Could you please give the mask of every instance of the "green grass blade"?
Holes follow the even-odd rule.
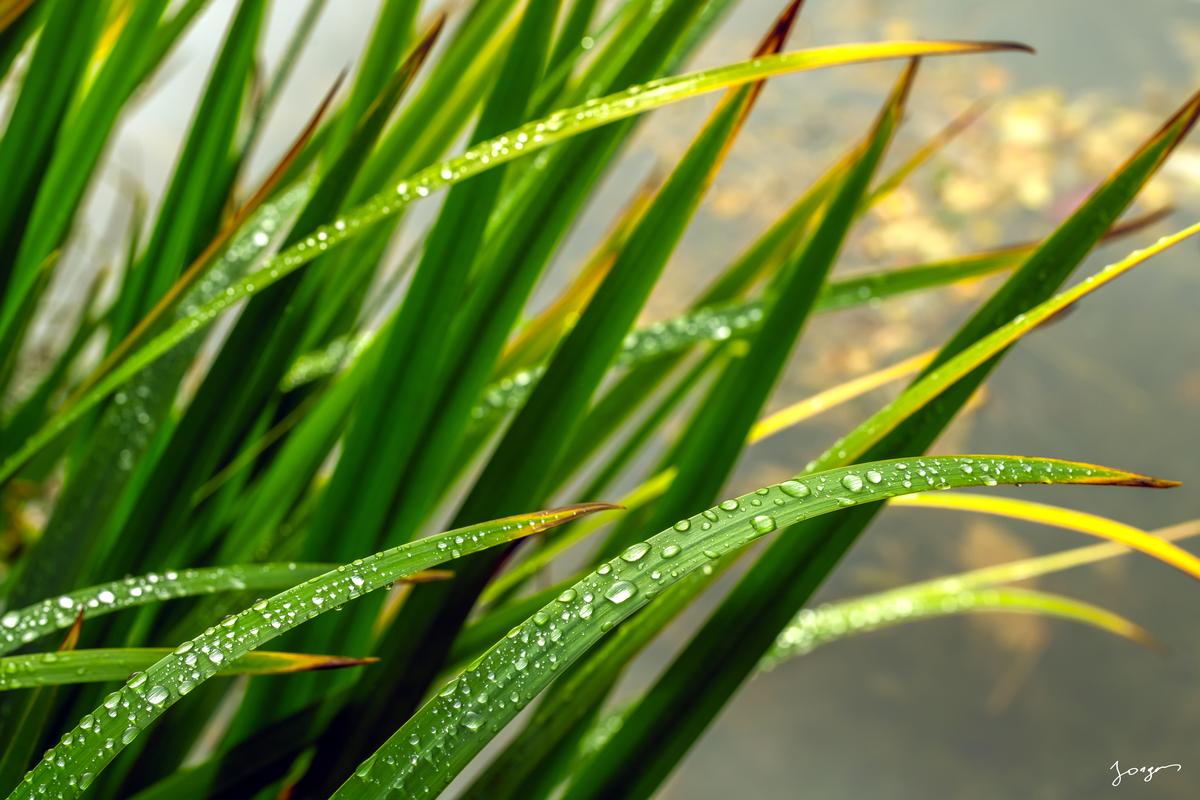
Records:
[[[0,619],[0,655],[7,654],[49,633],[70,628],[81,611],[89,620],[117,611],[178,598],[221,592],[286,588],[328,571],[330,565],[285,563],[173,570],[126,578],[70,592],[38,602],[26,607],[7,611]]]
[[[143,671],[174,652],[169,648],[113,648],[76,650],[63,653],[38,653],[0,658],[0,691],[68,684],[122,682],[128,680],[132,674]],[[261,651],[249,653],[235,661],[221,666],[215,674],[221,676],[287,674],[306,671],[342,669],[374,663],[375,659],[365,659],[342,656]]]
[[[370,106],[382,92],[414,38],[416,18],[420,4],[419,0],[387,0],[381,4],[372,29],[372,34],[362,58],[350,95],[344,103],[322,152],[334,158],[342,152],[359,120],[364,117]]]
[[[950,577],[934,586],[907,587],[864,597],[829,603],[804,611],[783,630],[760,664],[759,670],[770,670],[795,657],[807,654],[819,647],[842,639],[902,623],[968,613],[997,612],[1028,614],[1044,617],[1059,617],[1103,630],[1151,649],[1162,649],[1154,637],[1138,625],[1102,607],[1056,594],[1012,587],[961,588]]]
[[[1161,486],[1170,484],[1124,472],[1070,462],[1002,456],[953,456],[873,463],[812,474],[735,498],[679,522],[611,559],[513,631],[438,693],[336,792],[335,800],[359,800],[388,797],[392,792],[439,792],[487,742],[559,673],[602,638],[604,634],[682,578],[761,537],[805,519],[899,495],[942,488],[988,485],[985,481],[1006,485],[1036,482]],[[913,481],[920,469],[928,477]]]
[[[1147,646],[1156,646],[1154,640],[1141,628],[1107,611],[1066,598],[1020,592],[1003,585],[1131,553],[1130,549],[1114,541],[977,569],[862,597],[830,603],[800,613],[779,635],[774,646],[764,657],[760,669],[769,669],[788,659],[839,638],[912,619],[922,619],[967,611],[1008,610],[1060,616],[1107,630]],[[1127,527],[1113,520],[1086,513],[1013,498],[953,493],[945,495],[908,495],[895,500],[924,499],[937,503],[891,503],[902,507],[955,508],[958,503],[941,504],[944,499],[965,500],[961,509],[1001,514],[1110,537],[1114,529]],[[1200,534],[1200,526],[1193,521],[1152,533],[1168,542]]]
[[[58,699],[58,690],[54,688],[38,688],[11,702],[7,711],[5,731],[11,738],[0,760],[0,790],[7,791],[11,790],[31,764],[34,753],[43,736],[45,727]],[[60,654],[74,650],[78,643],[83,617],[77,616],[73,621],[72,627],[57,650]]]

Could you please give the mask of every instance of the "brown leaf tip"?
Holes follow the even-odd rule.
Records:
[[[1182,482],[1168,479],[1161,479],[1149,476],[1134,474],[1119,478],[1101,482],[1114,485],[1161,489],[1170,488],[1174,488],[1182,485]]]
[[[775,54],[781,51],[794,26],[794,24],[804,0],[791,0],[775,20],[771,28],[760,42],[754,53],[754,57],[760,57]]]
[[[992,41],[984,43],[988,49],[1010,51],[1022,52],[1030,54],[1036,54],[1036,50],[1031,46],[1021,42],[1011,41]]]
[[[330,656],[305,666],[304,671],[318,671],[339,669],[343,669],[377,663],[380,659],[376,657],[354,657]]]

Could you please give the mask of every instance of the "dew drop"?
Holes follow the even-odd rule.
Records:
[[[605,591],[604,595],[607,599],[615,604],[623,603],[636,593],[636,588],[633,584],[626,581],[616,581]]]
[[[768,515],[757,515],[751,519],[751,527],[757,532],[761,534],[770,532],[776,529],[776,522],[774,518]]]
[[[621,554],[621,558],[625,561],[632,563],[638,561],[644,557],[650,549],[650,545],[645,542],[639,542],[629,547]]]
[[[795,498],[803,498],[809,496],[811,492],[807,485],[801,482],[794,480],[786,480],[779,485],[780,490],[784,493]]]

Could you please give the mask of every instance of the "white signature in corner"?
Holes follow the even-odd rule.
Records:
[[[1119,761],[1114,761],[1110,768],[1116,772],[1116,776],[1111,785],[1115,787],[1119,787],[1124,778],[1133,778],[1139,776],[1144,776],[1143,781],[1147,783],[1151,781],[1157,772],[1166,769],[1172,769],[1179,773],[1182,768],[1180,763],[1155,766],[1149,766],[1133,767],[1123,770],[1119,767]]]

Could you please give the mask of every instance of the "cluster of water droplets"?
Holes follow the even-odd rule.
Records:
[[[171,705],[230,663],[294,627],[363,594],[389,585],[394,581],[457,556],[475,552],[529,534],[595,509],[582,507],[522,516],[428,537],[335,568],[228,617],[175,649],[172,653],[145,670],[134,675],[46,753],[17,789],[17,797],[76,798],[100,769]]]
[[[8,653],[49,633],[71,627],[80,613],[87,619],[132,607],[184,597],[233,590],[279,588],[291,585],[326,570],[326,565],[277,564],[171,570],[118,580],[47,599],[21,609],[9,610],[0,616],[0,655]]]
[[[700,342],[725,340],[749,335],[760,328],[764,317],[763,303],[758,300],[735,305],[702,309],[665,321],[649,325],[626,336],[617,364],[629,364],[662,355],[680,351]]]
[[[951,580],[944,584],[912,591],[896,591],[848,601],[829,603],[810,609],[804,609],[781,631],[772,647],[760,662],[759,669],[768,670],[791,658],[806,654],[820,646],[836,640],[901,622],[956,613],[987,604],[995,592],[990,590],[966,590]]]
[[[712,562],[764,535],[816,515],[901,494],[964,485],[990,485],[995,483],[1056,482],[1093,477],[1088,466],[1037,459],[974,456],[916,458],[834,470],[789,480],[721,503],[627,549],[595,570],[521,624],[444,688],[356,772],[350,781],[400,790],[412,795],[437,794],[477,752],[561,671],[611,629],[676,581],[695,570],[710,569]]]
[[[351,336],[336,337],[323,349],[301,355],[291,366],[280,382],[280,388],[284,391],[289,391],[333,374],[339,370],[352,364],[372,345],[379,333],[375,330],[367,330]]]
[[[617,367],[631,366],[662,355],[678,352],[701,342],[718,341],[749,335],[761,326],[763,311],[761,303],[752,302],[729,307],[704,309],[637,329],[626,336],[614,362]],[[487,387],[480,402],[473,410],[473,418],[478,421],[490,419],[521,407],[546,369],[541,365],[516,372],[499,380]]]
[[[520,408],[528,398],[533,388],[545,372],[545,365],[539,365],[534,367],[523,369],[500,379],[486,387],[480,401],[472,410],[472,419],[478,422],[488,420]]]

